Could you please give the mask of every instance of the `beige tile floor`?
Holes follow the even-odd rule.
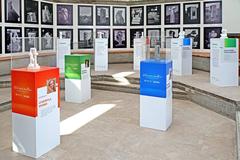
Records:
[[[98,104],[115,104],[116,106],[95,119],[91,121],[74,132],[68,135],[61,136],[61,145],[39,158],[41,160],[234,160],[236,156],[235,147],[236,143],[235,136],[235,122],[214,112],[208,110],[188,101],[176,100],[173,101],[173,123],[167,132],[163,132],[139,127],[139,95],[114,92],[93,90],[91,100],[82,104],[74,104],[61,101],[61,121],[67,119],[79,113],[83,113],[86,109]],[[27,160],[31,158],[19,155],[11,151],[11,111],[0,112],[0,160]],[[79,122],[71,124],[78,124]]]

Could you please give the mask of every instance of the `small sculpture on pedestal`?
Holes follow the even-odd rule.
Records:
[[[185,38],[185,32],[183,31],[179,33],[179,38]]]
[[[221,36],[221,38],[226,39],[224,38],[228,38],[227,35],[227,30],[226,29],[222,29],[221,33],[222,31]]]
[[[38,52],[37,54],[36,48],[30,48],[29,57],[30,55],[30,62],[28,66],[28,69],[39,69],[40,67],[38,63],[37,62],[37,58]]]

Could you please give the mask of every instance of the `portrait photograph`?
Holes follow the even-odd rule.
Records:
[[[47,85],[47,94],[51,94],[50,93],[56,92],[57,88],[56,78],[51,79],[47,80],[46,87]]]
[[[200,2],[196,2],[198,3],[187,3],[183,4],[184,16],[184,24],[200,24],[200,11],[201,7],[200,6]]]
[[[93,7],[91,6],[82,5],[78,5],[78,25],[93,25]]]
[[[25,23],[38,24],[38,1],[30,0],[24,0],[24,15]]]
[[[167,4],[169,5],[165,5],[165,25],[171,25],[180,24],[180,4]]]
[[[126,7],[113,7],[113,25],[116,26],[126,26],[127,15],[126,11]]]
[[[53,4],[49,3],[41,2],[41,24],[52,25],[53,25]]]
[[[10,23],[21,23],[21,0],[5,0],[5,22]]]
[[[204,2],[204,24],[218,24],[222,23],[222,2],[220,1],[212,1],[210,2]]]
[[[130,29],[130,47],[133,48],[134,46],[133,47],[134,43],[134,39],[136,38],[140,38],[142,35],[144,31],[144,29]]]
[[[187,38],[191,38],[192,40],[192,48],[195,49],[200,49],[200,28],[198,27],[196,28],[183,28],[183,30],[185,33],[185,37]]]
[[[144,25],[144,7],[142,6],[138,6],[140,7],[130,7],[130,25],[133,26],[139,26]]]
[[[92,49],[93,47],[93,29],[80,29],[79,28],[78,33],[79,49]]]
[[[110,43],[111,45],[110,40],[110,29],[96,29],[96,38],[98,38],[99,33],[102,33],[103,35],[102,39],[103,38],[107,38],[108,40],[108,48],[110,48]]]
[[[96,6],[96,25],[99,26],[110,26],[110,7],[108,6]]]
[[[147,36],[149,37],[150,41],[150,48],[154,48],[156,44],[157,45],[161,45],[161,29],[158,28],[154,29],[150,28],[152,29],[147,29]]]
[[[205,27],[204,30],[204,49],[210,49],[210,39],[213,38],[220,38],[221,34],[220,36],[222,28],[223,27]]]
[[[147,25],[161,25],[161,5],[153,5],[151,6],[147,6]]]
[[[30,51],[30,48],[37,48],[35,49],[39,50],[39,29],[37,28],[25,28],[25,33],[24,31],[25,39],[25,51]]]
[[[53,48],[53,43],[54,45],[53,40],[53,29],[51,28],[42,28],[41,31],[41,49],[44,50],[52,50]]]
[[[5,52],[7,53],[11,53],[22,52],[22,31],[20,27],[5,27]]]
[[[113,29],[113,48],[126,48],[127,46],[127,39],[126,34],[127,36],[126,31],[127,33],[126,29]]]
[[[71,5],[57,5],[57,25],[73,25],[73,6]]]
[[[60,32],[62,34],[62,38],[65,39],[70,39],[71,47],[72,50],[73,48],[73,29],[57,29],[57,37],[60,38]]]

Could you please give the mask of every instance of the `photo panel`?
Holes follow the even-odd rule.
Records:
[[[110,43],[111,45],[110,40],[110,29],[96,29],[96,38],[98,38],[97,35],[98,37],[99,33],[103,33],[103,38],[107,38],[108,40],[108,48],[110,48]]]
[[[99,26],[110,26],[110,7],[108,6],[96,6],[96,25]]]
[[[113,29],[113,48],[127,48],[127,30],[125,29]]]
[[[44,50],[53,50],[53,44],[54,46],[53,40],[54,42],[53,35],[53,29],[51,28],[42,28],[41,31],[41,49]]]
[[[196,2],[198,3],[187,3],[183,4],[183,13],[184,17],[183,22],[185,24],[200,24],[200,10],[201,12],[200,2]]]
[[[221,34],[222,27],[205,27],[204,30],[204,49],[210,49],[210,39],[213,38],[220,38]]]
[[[180,4],[166,4],[165,7],[165,25],[171,25],[180,24]]]
[[[93,29],[78,29],[78,37],[79,45],[79,49],[92,49],[93,47]]]
[[[24,15],[25,23],[38,24],[38,1],[32,0],[24,0]]]
[[[193,39],[192,40],[192,48],[195,49],[200,49],[200,27],[194,28],[190,28],[190,27],[188,28],[183,28],[183,32],[184,31],[186,36],[184,37],[189,38]]]
[[[178,38],[179,37],[180,29],[181,28],[165,28],[164,30],[165,34],[165,38],[164,47],[167,48],[171,48],[171,39],[174,38]]]
[[[113,7],[113,25],[116,26],[125,26],[127,25],[126,20],[127,22],[127,16],[126,7]]]
[[[130,7],[130,25],[133,26],[143,26],[144,24],[144,6],[140,6],[138,7]]]
[[[204,24],[218,24],[222,23],[222,2],[220,1],[212,1],[210,2],[204,2]]]
[[[147,25],[161,25],[161,5],[150,5],[152,6],[147,6]]]
[[[25,28],[24,32],[25,42],[25,51],[30,51],[30,48],[37,48],[35,49],[39,50],[39,29],[37,28]]]
[[[2,22],[2,0],[0,2],[0,22]],[[2,51],[1,50],[1,52],[2,52]]]
[[[5,22],[8,23],[21,23],[21,0],[5,0]]]
[[[93,25],[93,6],[79,5],[78,6],[78,25]]]
[[[142,29],[130,29],[130,48],[134,48],[134,39],[137,37],[141,37],[143,33],[144,36],[144,29],[140,28]]]
[[[53,4],[49,3],[41,2],[41,24],[52,25],[53,25]]]
[[[22,31],[21,27],[5,27],[5,53],[11,53],[22,52]]]
[[[2,27],[0,27],[0,41],[2,42]],[[1,43],[0,46],[0,54],[4,53],[3,52],[2,49],[2,45],[3,43]]]
[[[57,35],[58,39],[60,36],[60,32],[62,34],[62,38],[65,39],[70,39],[71,47],[72,50],[73,48],[73,29],[57,29]]]
[[[155,28],[157,29],[150,28],[152,29],[147,29],[147,36],[149,37],[150,41],[150,48],[154,48],[156,44],[157,45],[161,45],[161,29],[159,28]]]
[[[63,5],[57,4],[57,25],[73,25],[73,6],[71,5]]]

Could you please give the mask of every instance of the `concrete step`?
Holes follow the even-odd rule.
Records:
[[[6,100],[8,101],[1,102],[0,105],[0,112],[3,112],[7,110],[11,109],[11,100]]]

